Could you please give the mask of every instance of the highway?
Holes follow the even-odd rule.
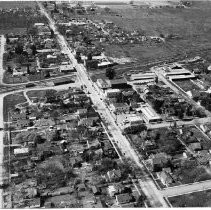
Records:
[[[37,2],[39,6],[42,13],[47,17],[49,21],[49,25],[54,32],[58,36],[58,41],[61,45],[75,67],[77,71],[80,80],[82,84],[86,85],[88,91],[89,91],[90,95],[89,95],[92,100],[93,104],[97,107],[97,111],[99,112],[101,116],[105,118],[109,124],[108,129],[113,136],[122,152],[127,157],[133,159],[135,163],[139,166],[142,171],[146,176],[148,175],[143,165],[140,161],[138,156],[133,149],[127,139],[122,133],[120,129],[116,124],[111,114],[108,109],[104,103],[100,98],[97,91],[94,87],[89,79],[84,66],[80,64],[79,65],[70,50],[66,41],[62,35],[57,32],[54,21],[52,19],[41,4],[41,3]],[[144,193],[145,193],[153,207],[167,207],[169,206],[157,189],[153,181],[149,178],[150,179],[139,180],[140,185]]]

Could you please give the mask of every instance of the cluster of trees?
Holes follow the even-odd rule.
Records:
[[[114,78],[116,75],[116,73],[114,69],[112,68],[107,68],[106,71],[105,76],[106,74],[106,77],[110,80],[114,79]]]
[[[42,183],[47,185],[47,188],[63,187],[66,186],[66,185],[70,178],[72,178],[76,177],[73,171],[74,170],[70,168],[66,169],[61,161],[57,160],[49,160],[39,165],[41,166],[37,167],[37,179],[39,184],[43,184]]]
[[[5,13],[0,13],[0,28],[5,29],[10,28],[27,28],[34,24],[34,23],[39,22],[47,22],[45,16],[40,16],[42,15],[36,16],[34,16],[34,12],[23,12],[25,11],[17,12],[11,12],[13,11]]]
[[[202,92],[198,92],[198,94],[196,94],[193,98],[193,100],[197,102],[200,101],[202,106],[204,106],[207,110],[211,111],[211,95],[210,93]]]
[[[172,130],[164,130],[166,131],[158,132],[154,133],[154,137],[153,138],[155,142],[156,146],[157,144],[160,149],[161,147],[162,152],[164,152],[171,155],[172,154],[174,154],[179,151],[183,151],[184,149],[184,147],[177,138],[177,133]]]

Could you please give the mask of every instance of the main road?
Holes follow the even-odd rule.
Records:
[[[41,3],[37,2],[39,6],[41,11],[47,18],[49,22],[49,25],[56,35],[57,35],[58,41],[74,65],[77,71],[80,80],[82,84],[86,85],[87,89],[89,92],[94,105],[97,107],[97,111],[99,112],[101,116],[105,118],[109,124],[108,129],[111,133],[116,141],[119,147],[125,156],[133,159],[135,163],[139,166],[145,176],[149,176],[148,175],[145,168],[141,162],[138,156],[132,148],[126,137],[122,133],[120,129],[116,124],[111,114],[106,106],[99,96],[98,93],[92,84],[88,77],[85,67],[77,62],[68,46],[68,44],[65,39],[57,30],[54,22]],[[156,187],[153,181],[148,177],[148,179],[140,180],[139,181],[141,188],[148,198],[150,202],[153,207],[167,207],[169,206],[160,193]]]

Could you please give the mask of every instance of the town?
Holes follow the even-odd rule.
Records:
[[[192,10],[209,14],[211,5],[208,1],[203,7],[191,1],[181,1],[170,3],[151,4],[144,0],[142,4],[135,1],[106,3],[82,2],[42,1],[44,2],[29,2],[25,5],[1,8],[0,13],[0,70],[0,143],[0,169],[0,208],[128,208],[139,207],[143,208],[154,207],[209,207],[211,184],[211,91],[210,87],[211,61],[207,27],[204,34],[195,34],[205,42],[198,41],[182,50],[182,41],[187,38],[186,35],[174,32],[168,33],[161,28],[157,34],[150,30],[138,28],[136,24],[129,26],[129,12],[147,11],[146,19],[151,15],[160,15],[158,11],[184,13],[188,16]],[[6,24],[2,20],[11,17]],[[125,24],[118,21],[125,18]]]

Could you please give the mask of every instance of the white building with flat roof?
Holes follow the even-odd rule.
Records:
[[[151,81],[155,81],[155,80],[157,76],[155,73],[151,72],[148,72],[144,73],[132,74],[130,77],[131,82],[132,81],[137,81],[139,82],[144,81],[142,82]]]
[[[121,93],[121,90],[119,89],[109,89],[105,90],[105,96],[109,98],[115,97]]]
[[[128,118],[124,121],[127,122],[131,123],[129,124],[131,125],[140,124],[144,123],[144,121],[142,117],[135,114],[132,114],[126,117]]]
[[[144,105],[143,104],[141,108],[140,106],[140,110],[143,116],[144,121],[147,123],[152,123],[161,122],[162,120],[160,116],[161,115],[159,115],[147,104]]]

